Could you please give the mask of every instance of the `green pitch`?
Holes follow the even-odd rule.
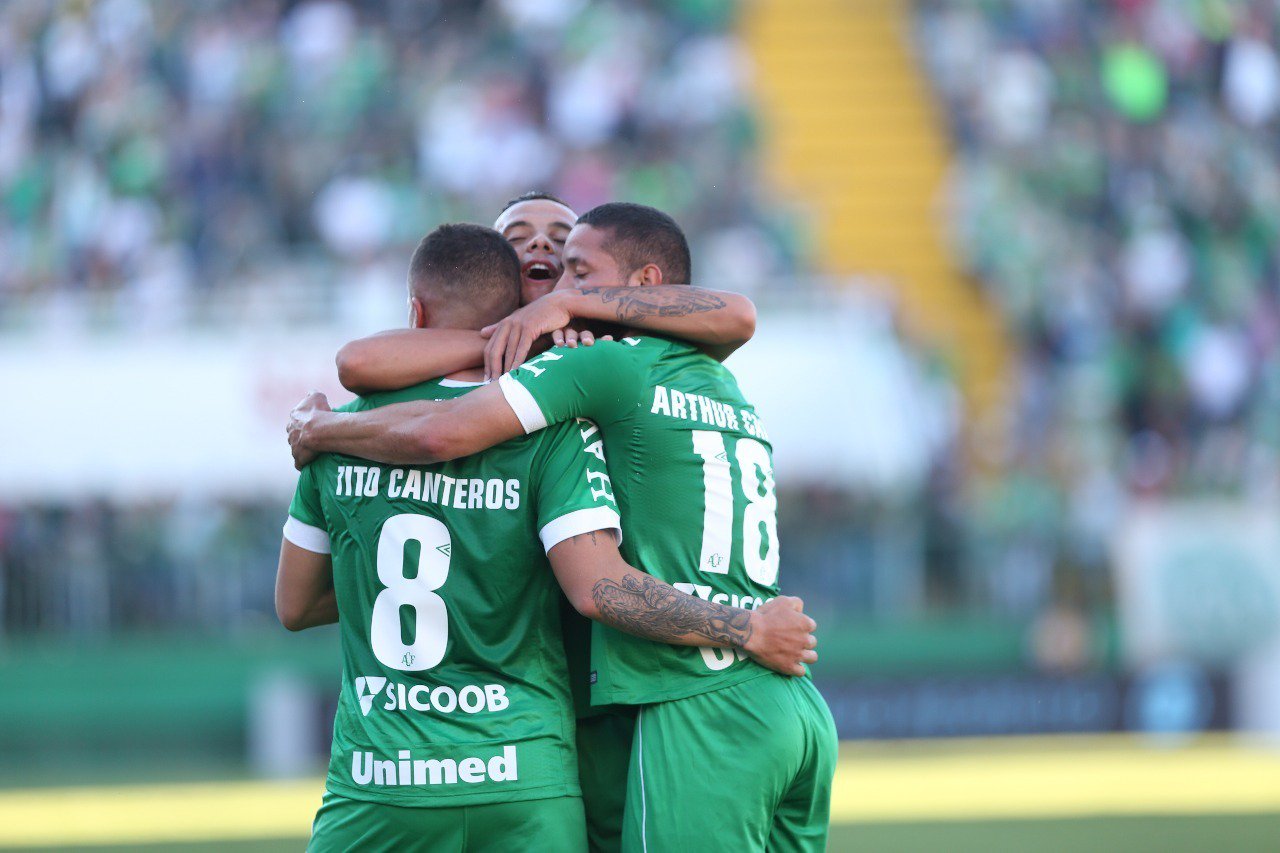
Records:
[[[1280,752],[1234,736],[1209,736],[1178,746],[1158,745],[1130,736],[1072,737],[846,745],[842,750],[833,797],[831,850],[949,851],[1133,851],[1275,851],[1280,833]],[[300,849],[320,800],[321,780],[315,778],[283,782],[235,781],[0,790],[0,850],[141,851],[267,851]]]
[[[1132,817],[1041,821],[1037,820],[923,823],[919,824],[869,824],[862,826],[834,826],[829,848],[834,853],[841,851],[891,850],[901,853],[948,851],[952,853],[995,853],[1034,850],[1038,853],[1065,853],[1079,851],[1124,850],[1128,853],[1176,853],[1180,851],[1228,850],[1244,853],[1251,851],[1273,851],[1280,832],[1280,814],[1239,815]],[[120,853],[128,849],[145,853],[282,853],[300,850],[307,840],[301,837],[294,839],[259,840],[175,844],[56,848],[84,853]],[[45,852],[52,848],[9,848]]]

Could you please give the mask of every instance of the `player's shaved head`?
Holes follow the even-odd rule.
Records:
[[[652,207],[632,203],[616,202],[599,205],[578,218],[577,225],[586,225],[601,231],[604,237],[603,248],[617,262],[620,274],[624,277],[649,264],[657,265],[662,270],[662,281],[666,284],[687,284],[691,282],[691,255],[688,242],[682,230],[672,217]]]
[[[519,306],[521,282],[520,264],[515,251],[502,236],[492,229],[475,224],[446,224],[435,229],[422,240],[412,256],[408,279],[410,296],[423,304],[431,327],[479,329],[504,317]]]

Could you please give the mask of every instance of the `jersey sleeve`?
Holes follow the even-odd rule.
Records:
[[[284,538],[303,549],[322,554],[330,553],[330,538],[325,525],[323,512],[320,502],[319,485],[316,476],[317,464],[312,464],[302,470],[283,530]]]
[[[622,537],[621,523],[607,470],[599,428],[591,421],[579,420],[554,426],[541,436],[542,443],[533,463],[539,536],[546,551],[563,541],[577,535],[602,530],[612,530],[620,545]]]
[[[611,423],[632,409],[641,397],[647,375],[647,358],[637,348],[639,339],[629,338],[619,342],[601,341],[591,347],[561,348],[546,351],[499,378],[499,385],[507,401],[518,417],[526,433],[532,433],[551,424],[585,416],[601,423]]]

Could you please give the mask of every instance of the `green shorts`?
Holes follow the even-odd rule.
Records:
[[[678,851],[824,851],[829,827],[831,786],[837,758],[837,736],[829,708],[809,679],[768,674],[722,689],[684,699],[643,706],[638,717],[629,776],[622,849],[628,853]]]
[[[507,853],[511,850],[586,853],[586,843],[582,800],[574,796],[513,802],[445,807],[404,807],[346,798],[326,791],[315,819],[307,850],[325,853],[332,851],[430,851],[434,853]]]
[[[586,818],[589,853],[620,853],[621,839],[628,774],[637,709],[633,706],[613,706],[577,720],[576,738],[580,781]]]

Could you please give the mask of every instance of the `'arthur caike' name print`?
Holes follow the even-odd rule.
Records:
[[[768,436],[760,420],[753,412],[746,409],[737,409],[733,406],[696,393],[691,393],[656,385],[654,389],[654,397],[650,412],[732,431],[741,430],[751,436],[768,441]]]

